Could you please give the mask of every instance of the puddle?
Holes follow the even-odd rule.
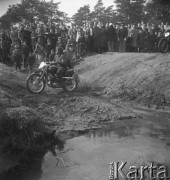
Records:
[[[39,164],[40,171],[38,176],[30,179],[25,175],[21,180],[108,180],[109,178],[110,169],[109,162],[127,162],[127,164],[123,171],[127,172],[130,165],[134,165],[138,166],[153,162],[165,165],[170,164],[170,118],[170,114],[161,112],[150,111],[150,113],[147,113],[146,117],[142,119],[132,119],[119,121],[114,123],[107,126],[102,129],[88,131],[87,133],[77,137],[67,140],[64,145],[64,153],[58,150],[58,155],[54,157],[54,153],[49,152],[44,156]]]
[[[88,134],[68,140],[65,145],[65,149],[73,148],[74,149],[58,156],[62,157],[65,163],[66,167],[62,167],[64,166],[61,160],[56,167],[56,159],[49,153],[45,155],[42,166],[42,176],[39,180],[57,180],[55,179],[64,180],[108,180],[110,171],[109,162],[128,162],[127,167],[125,167],[125,172],[127,171],[130,165],[144,165],[148,163],[154,162],[166,165],[170,163],[170,146],[167,144],[170,139],[170,114],[166,113],[154,113],[154,116],[151,115],[146,117],[143,119],[135,119],[120,121],[112,124],[102,129],[95,131],[89,131]]]

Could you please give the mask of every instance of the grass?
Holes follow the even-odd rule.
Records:
[[[9,153],[13,153],[13,151],[17,152],[17,150],[27,151],[29,150],[36,151],[40,151],[43,149],[48,148],[54,139],[54,137],[48,138],[50,135],[50,130],[44,125],[43,121],[39,118],[37,113],[32,109],[27,107],[19,107],[15,108],[9,108],[1,115],[0,122],[0,130],[1,138],[0,138],[2,146],[3,147],[2,152]],[[47,144],[47,140],[49,141]]]

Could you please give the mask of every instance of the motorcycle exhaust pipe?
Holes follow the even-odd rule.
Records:
[[[73,80],[75,78],[71,77],[61,77],[64,79],[68,79]]]

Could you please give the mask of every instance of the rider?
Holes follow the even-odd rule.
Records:
[[[71,69],[72,67],[72,62],[71,64],[72,58],[72,52],[70,51],[68,46],[66,46],[66,49],[58,59],[56,59],[56,61],[59,66],[57,73],[57,75],[59,79],[60,82],[62,80],[62,76],[65,75],[66,71],[67,73],[67,69]]]
[[[60,46],[56,48],[56,55],[54,59],[54,60],[56,64],[57,66],[58,64],[57,74],[56,72],[58,79],[59,77],[59,82],[63,82],[62,81],[63,74],[64,76],[67,70],[68,69],[72,68],[71,59],[72,61],[72,55],[70,53],[69,48],[70,47],[66,46],[66,49],[63,53],[63,50]]]

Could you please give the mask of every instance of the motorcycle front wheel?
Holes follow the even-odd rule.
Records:
[[[78,75],[74,74],[72,79],[66,79],[63,85],[63,89],[68,92],[72,92],[76,90],[78,85],[79,81]]]
[[[166,53],[167,52],[169,48],[168,41],[165,39],[161,39],[158,44],[158,48],[161,53]]]
[[[40,76],[42,75],[38,74],[34,73],[36,74],[31,74],[28,78],[26,82],[26,86],[28,91],[31,93],[38,94],[42,92],[44,90],[45,86],[45,80]]]

